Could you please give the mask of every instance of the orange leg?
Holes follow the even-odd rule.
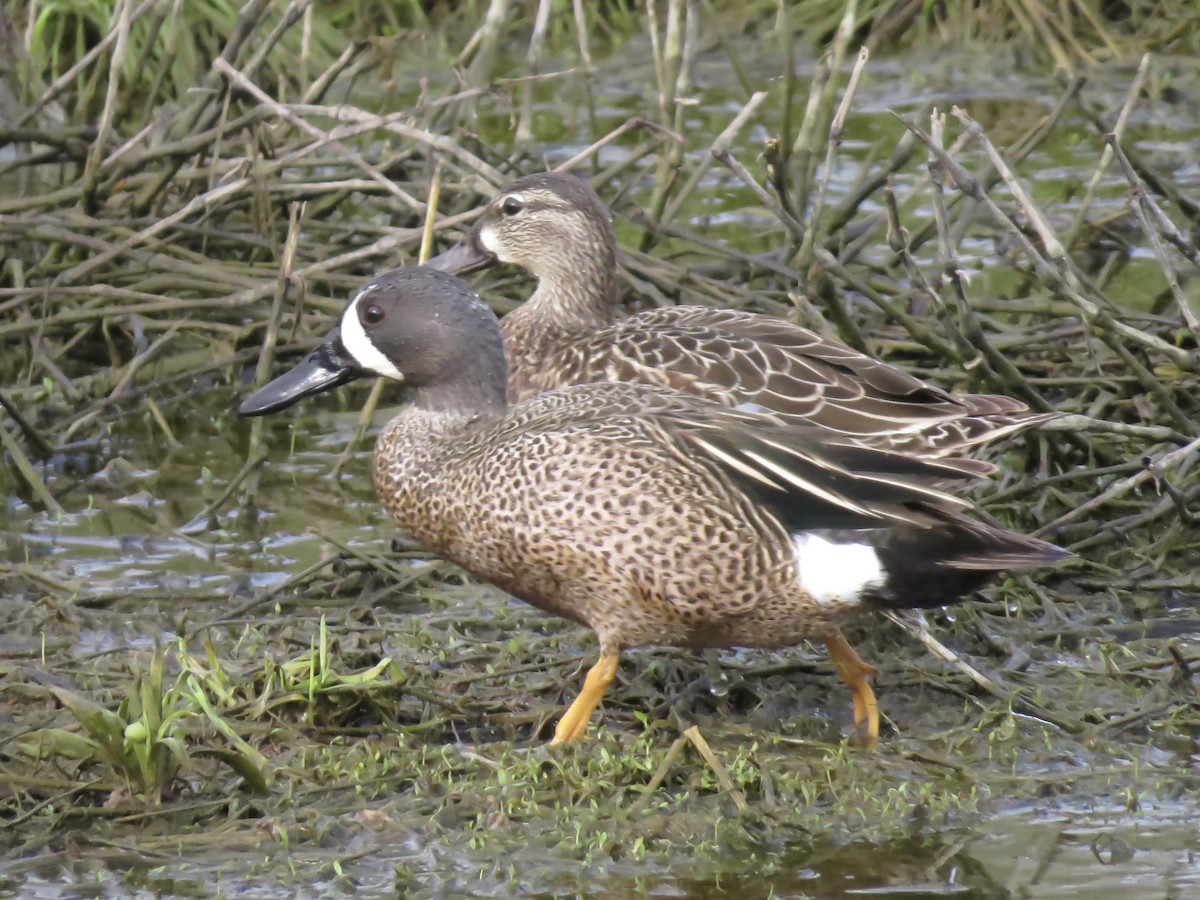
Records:
[[[857,731],[869,746],[877,743],[879,732],[879,719],[878,706],[871,684],[873,677],[879,671],[862,659],[838,631],[834,636],[825,639],[825,643],[838,674],[851,690],[854,704],[854,718]]]
[[[582,690],[558,723],[551,745],[581,739],[585,734],[590,717],[614,678],[618,667],[619,655],[602,652],[597,662],[588,672]]]

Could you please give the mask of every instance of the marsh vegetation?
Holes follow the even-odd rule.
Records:
[[[1183,896],[1200,889],[1197,849],[1197,466],[1200,177],[1194,33],[1131,2],[1121,20],[1089,3],[1068,4],[1077,28],[1026,2],[991,42],[980,23],[927,12],[887,35],[878,6],[815,3],[782,15],[774,4],[655,3],[653,13],[615,2],[600,19],[588,4],[515,4],[503,21],[487,15],[502,4],[180,4],[192,19],[171,17],[169,4],[128,0],[104,8],[26,5],[0,20],[8,63],[0,69],[0,420],[7,508],[0,565],[0,893],[52,893],[65,881],[85,895],[219,896],[248,877],[264,896],[309,884],[329,892],[628,894],[842,896],[848,889],[896,886],[990,898],[1088,890],[1090,896]],[[977,494],[989,516],[1073,549],[1077,562],[1003,581],[954,611],[862,623],[851,638],[882,670],[877,685],[890,723],[876,752],[847,744],[848,698],[822,652],[726,652],[717,668],[686,652],[651,648],[628,654],[594,740],[562,751],[540,746],[595,650],[589,633],[526,608],[397,538],[370,490],[369,439],[399,395],[350,390],[273,421],[238,421],[233,410],[251,386],[315,343],[360,281],[453,241],[501,183],[549,166],[586,174],[615,211],[629,306],[694,302],[791,316],[951,389],[1005,393],[1074,417],[1000,448],[1001,474]],[[528,294],[528,279],[506,271],[475,282],[499,314]]]

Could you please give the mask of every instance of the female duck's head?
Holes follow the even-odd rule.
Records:
[[[472,271],[497,262],[510,263],[524,268],[541,281],[563,282],[585,277],[590,281],[603,280],[605,288],[616,267],[616,241],[609,210],[586,181],[573,174],[548,172],[526,176],[507,185],[486,208],[469,235],[459,244],[430,261],[430,265],[454,274]]]

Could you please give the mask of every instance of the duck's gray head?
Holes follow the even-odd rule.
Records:
[[[442,270],[456,274],[477,269],[498,262],[516,264],[541,279],[558,279],[582,265],[610,273],[616,265],[616,243],[610,212],[586,180],[572,174],[547,172],[523,177],[507,185],[487,207],[469,235],[462,242],[428,263]]]
[[[363,377],[383,376],[415,388],[414,402],[424,406],[456,409],[467,413],[504,405],[506,371],[503,348],[495,315],[466,285],[453,276],[425,267],[410,266],[389,272],[367,283],[351,299],[334,330],[325,341],[289,371],[253,393],[238,408],[242,416],[264,415],[284,409],[302,399]]]

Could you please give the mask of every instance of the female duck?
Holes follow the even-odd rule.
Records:
[[[382,375],[410,386],[411,402],[381,432],[375,450],[375,485],[385,507],[412,537],[435,553],[535,606],[590,626],[599,636],[601,656],[555,731],[555,742],[579,738],[615,672],[621,650],[647,642],[698,647],[783,647],[811,637],[823,639],[854,696],[855,721],[871,740],[878,735],[878,713],[869,678],[875,672],[841,637],[839,624],[871,609],[935,606],[956,602],[999,569],[1051,563],[1065,554],[1049,543],[975,522],[961,513],[968,503],[939,491],[937,482],[973,477],[973,467],[955,459],[929,460],[867,447],[820,428],[790,426],[661,387],[605,383],[563,388],[511,406],[506,402],[504,346],[493,313],[457,279],[428,268],[405,268],[372,280],[354,296],[328,339],[296,367],[253,394],[239,408],[243,416],[276,412],[302,398],[364,376]]]
[[[1057,414],[1019,415],[1027,408],[1019,401],[995,395],[951,394],[851,348],[781,318],[740,311],[691,306],[652,309],[622,319],[617,288],[617,244],[608,209],[585,180],[571,174],[547,172],[524,177],[506,186],[488,206],[466,239],[429,263],[454,275],[500,261],[521,266],[539,279],[534,295],[503,319],[501,327],[509,366],[508,399],[515,402],[557,387],[601,381],[629,381],[669,386],[732,407],[751,404],[790,420],[813,424],[923,456],[952,453],[1053,418]]]

